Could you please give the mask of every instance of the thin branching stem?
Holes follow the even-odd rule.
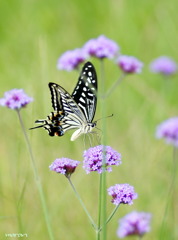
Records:
[[[108,218],[106,222],[106,224],[110,222],[113,217],[118,209],[120,205],[117,205],[112,212]]]
[[[176,147],[174,147],[173,150],[173,155],[172,172],[172,177],[168,192],[167,199],[166,203],[163,217],[161,227],[160,235],[159,239],[162,240],[167,238],[167,235],[165,234],[165,230],[166,218],[171,204],[172,208],[176,207],[175,206],[174,202],[175,188],[175,183],[177,168],[177,161],[178,155],[177,157],[178,152],[178,148]],[[173,204],[169,202],[172,200]],[[176,209],[172,209],[174,215],[174,210]],[[171,219],[174,221],[174,218]],[[174,227],[174,224],[173,225]]]
[[[27,134],[26,131],[22,118],[20,112],[20,110],[17,110],[18,117],[19,119],[23,134],[24,134],[25,140],[27,144],[28,151],[29,151],[31,163],[34,175],[35,180],[40,197],[41,202],[44,215],[47,228],[50,240],[54,240],[54,238],[52,230],[50,223],[47,207],[43,190],[41,185],[40,178],[38,174],[37,168],[36,166],[34,157],[30,142]]]
[[[115,214],[120,205],[117,205],[112,212],[108,218],[107,217],[106,224],[108,224],[109,223]],[[99,230],[100,232],[102,230],[102,226]]]
[[[88,217],[90,221],[92,226],[93,226],[96,231],[98,230],[98,229],[94,221],[88,211],[80,196],[72,182],[70,178],[71,177],[67,177],[68,180],[75,194],[75,195],[79,201],[83,209]]]
[[[30,142],[28,137],[26,131],[22,118],[20,112],[20,110],[17,110],[18,117],[19,119],[23,134],[24,134],[25,140],[27,144],[27,146],[30,156],[32,167],[35,179],[36,180],[40,179],[39,178],[39,177],[36,166],[32,150]]]
[[[104,96],[104,98],[106,98],[110,96],[112,94],[110,93],[114,93],[113,92],[122,81],[126,75],[126,73],[122,73],[122,75],[117,79],[119,80],[116,80],[113,84],[108,90]]]

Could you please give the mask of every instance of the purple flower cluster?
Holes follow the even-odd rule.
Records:
[[[4,93],[4,98],[1,98],[0,101],[0,105],[3,106],[7,107],[11,109],[19,109],[26,106],[29,103],[33,101],[33,98],[27,96],[23,90],[24,89],[13,89]]]
[[[119,238],[124,238],[124,237],[133,235],[142,236],[146,233],[150,231],[150,227],[151,215],[150,213],[133,211],[134,212],[129,213],[119,220],[119,227],[117,231],[117,234]]]
[[[58,173],[64,174],[66,177],[70,177],[73,172],[74,172],[76,168],[79,164],[81,162],[73,160],[66,158],[60,158],[58,159],[57,159],[49,166],[50,170],[54,171]]]
[[[133,204],[133,202],[132,200],[136,199],[138,197],[137,193],[134,192],[134,187],[128,184],[117,184],[113,186],[112,185],[109,189],[108,187],[108,194],[112,196],[112,198],[111,202],[116,205],[123,204],[129,204],[129,205]]]
[[[176,147],[178,147],[178,117],[174,117],[165,121],[159,125],[158,126],[156,132],[156,137],[160,139],[161,138],[165,139],[166,143],[171,144]]]
[[[98,37],[99,38],[89,40],[84,46],[84,51],[87,52],[88,55],[96,57],[101,59],[106,58],[113,58],[117,54],[119,50],[119,46],[114,41],[107,38],[103,35],[102,35]]]
[[[112,58],[117,54],[119,50],[119,46],[113,41],[107,38],[103,35],[102,35],[98,37],[99,38],[89,40],[82,48],[80,48],[72,50],[66,52],[58,59],[57,68],[61,70],[65,70],[70,71],[74,69],[78,68],[79,64],[85,61],[88,57],[92,56],[96,57],[100,59],[107,58]]]
[[[97,171],[98,173],[102,173],[103,171],[103,167],[109,172],[113,171],[112,170],[112,168],[108,166],[116,165],[120,165],[121,163],[121,154],[116,151],[109,146],[106,146],[100,145],[98,146],[92,147],[85,151],[84,150],[84,155],[83,168],[85,169],[86,173],[89,173],[93,171]],[[103,156],[105,160],[105,166],[101,165],[103,164]]]
[[[79,64],[85,61],[87,57],[87,55],[83,50],[78,48],[79,49],[70,50],[64,53],[58,60],[57,67],[59,70],[63,70],[70,71],[74,69],[78,68]]]
[[[150,66],[150,70],[155,73],[160,73],[164,75],[169,75],[173,74],[177,71],[178,67],[177,69],[177,65],[171,58],[164,56],[162,56],[158,58],[151,62]]]
[[[117,63],[123,72],[128,73],[141,73],[143,65],[143,63],[136,58],[132,56],[121,55],[117,60]]]

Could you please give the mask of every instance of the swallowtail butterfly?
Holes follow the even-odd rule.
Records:
[[[97,77],[95,69],[92,63],[88,62],[84,65],[79,77],[78,82],[71,96],[64,88],[59,85],[55,83],[49,83],[49,86],[51,94],[52,106],[55,112],[51,112],[49,116],[45,119],[40,120],[36,120],[35,123],[39,123],[40,125],[31,129],[43,127],[47,130],[50,136],[64,136],[65,132],[71,129],[78,129],[71,135],[71,141],[73,141],[79,137],[82,134],[90,133],[96,125],[96,122],[92,122],[95,114],[97,102]]]

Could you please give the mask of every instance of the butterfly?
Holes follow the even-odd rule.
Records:
[[[49,136],[63,136],[66,131],[73,129],[78,129],[71,135],[71,141],[76,140],[80,135],[89,133],[93,131],[96,126],[96,122],[92,122],[95,115],[97,103],[97,77],[95,69],[91,62],[87,62],[83,67],[76,86],[71,96],[64,88],[59,85],[55,83],[50,82],[49,87],[51,94],[52,106],[54,111],[49,114],[46,119],[36,120],[35,123],[42,124],[38,126],[29,129],[41,128],[42,127],[48,131]]]

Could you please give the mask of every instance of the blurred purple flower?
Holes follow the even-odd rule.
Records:
[[[156,132],[156,136],[159,140],[161,138],[165,139],[166,143],[174,145],[176,147],[178,147],[178,117],[174,117],[165,121],[159,125],[157,127]]]
[[[50,170],[54,171],[58,173],[64,174],[66,177],[70,177],[73,172],[74,172],[76,168],[79,164],[81,162],[73,160],[66,158],[60,158],[58,159],[57,159],[49,166]]]
[[[87,42],[86,43],[83,48],[86,53],[91,56],[93,56],[99,58],[112,58],[118,53],[119,49],[119,47],[116,42],[107,38],[103,35],[102,35],[95,39],[92,39]]]
[[[106,169],[109,172],[113,171],[112,170],[112,168],[107,166],[118,165],[122,164],[121,163],[121,154],[116,151],[109,146],[106,146],[101,145],[93,147],[92,147],[85,151],[83,157],[84,155],[83,167],[85,170],[87,174],[93,171],[97,171],[98,173],[102,173],[103,171],[102,167],[103,153],[104,155],[103,150],[105,151]]]
[[[33,101],[33,98],[30,97],[26,95],[23,89],[13,89],[4,93],[4,98],[1,98],[0,101],[0,105],[3,106],[7,107],[11,109],[19,109],[26,106],[29,103]]]
[[[121,56],[117,59],[117,63],[123,72],[128,73],[141,73],[143,65],[143,63],[136,58],[132,56],[123,55]]]
[[[174,74],[177,70],[177,65],[171,58],[164,56],[162,56],[158,58],[151,62],[150,66],[150,70],[155,73],[160,73],[164,75],[169,75]]]
[[[81,49],[73,49],[75,50],[71,50],[67,51],[63,54],[61,56],[58,60],[57,67],[59,70],[63,70],[70,71],[74,69],[78,68],[79,64],[85,61],[87,57],[87,54]]]
[[[150,213],[133,211],[134,212],[129,213],[119,220],[119,227],[117,231],[117,234],[119,238],[123,238],[127,236],[135,235],[142,236],[146,233],[150,231],[150,227],[151,215]]]
[[[123,204],[129,204],[129,205],[133,204],[133,202],[132,200],[136,199],[138,197],[137,193],[134,192],[134,187],[128,184],[117,184],[113,186],[112,185],[109,189],[108,187],[108,194],[112,196],[112,198],[111,202],[116,205]]]

